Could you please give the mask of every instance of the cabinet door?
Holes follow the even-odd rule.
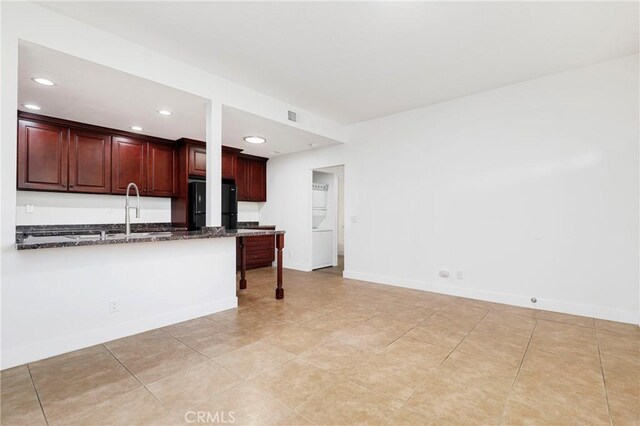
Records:
[[[248,160],[241,157],[236,157],[235,177],[235,181],[237,188],[237,193],[238,201],[250,201],[248,191],[248,180],[247,182],[248,174],[247,172],[248,168]]]
[[[26,189],[56,191],[67,191],[67,183],[68,173],[67,168],[69,133],[69,128],[54,125],[39,123],[20,119],[18,128],[17,183],[18,189]]]
[[[191,145],[188,147],[189,153],[189,159],[188,163],[189,173],[190,176],[206,177],[206,148],[198,146]]]
[[[266,201],[266,164],[264,161],[254,160],[249,160],[247,163],[247,177],[248,197],[250,201]]]
[[[77,192],[100,193],[110,193],[111,189],[111,136],[108,135],[79,130],[72,129],[70,133],[69,154],[69,191]]]
[[[174,147],[170,145],[149,143],[148,171],[148,195],[169,197],[177,195],[177,153]]]
[[[222,178],[235,179],[235,169],[236,157],[235,153],[230,152],[223,149],[222,152],[222,159],[221,163],[222,173]]]
[[[112,193],[117,194],[125,194],[127,186],[131,181],[138,186],[141,195],[146,195],[147,191],[147,142],[140,141],[132,138],[118,136],[114,136],[112,140]]]

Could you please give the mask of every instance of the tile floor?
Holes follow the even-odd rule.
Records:
[[[1,372],[1,425],[118,425],[229,424],[332,425],[377,424],[419,425],[438,424],[548,424],[638,425],[640,416],[640,329],[631,325],[513,307],[345,279],[326,273],[285,272],[285,301],[274,301],[273,269],[249,271],[249,288],[240,294],[240,308],[196,319]]]

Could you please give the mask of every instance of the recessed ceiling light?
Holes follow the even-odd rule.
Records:
[[[32,80],[37,83],[42,85],[49,86],[54,86],[55,84],[54,82],[46,78],[40,77],[32,77]]]
[[[140,126],[139,126],[133,125],[135,126],[131,126],[130,129],[136,131],[141,131],[144,129]]]
[[[157,110],[157,113],[164,116],[170,116],[174,114],[171,111],[162,109],[161,110]]]
[[[254,136],[246,136],[248,137],[244,137],[244,141],[254,144],[261,144],[266,142],[266,140],[264,137]]]
[[[272,154],[280,154],[280,151],[271,151]]]
[[[43,109],[39,106],[34,104],[23,104],[24,107],[28,109],[35,110],[40,110]]]

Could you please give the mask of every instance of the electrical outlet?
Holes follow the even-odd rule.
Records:
[[[459,281],[460,280],[464,279],[464,271],[460,270],[459,269],[456,273],[456,277]]]
[[[120,311],[120,307],[119,302],[118,300],[110,300],[109,303],[109,313],[115,313]]]
[[[25,210],[26,214],[33,214],[34,212],[35,206],[32,204],[26,204],[25,206]]]
[[[439,272],[439,276],[442,278],[448,278],[449,276],[449,271],[445,270],[440,270]]]

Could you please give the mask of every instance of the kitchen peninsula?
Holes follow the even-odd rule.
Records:
[[[282,250],[284,246],[284,235],[285,231],[272,229],[241,229],[227,230],[223,227],[208,227],[194,231],[173,227],[169,224],[138,224],[133,226],[135,231],[128,235],[123,233],[122,225],[113,224],[109,225],[58,225],[18,226],[16,230],[16,246],[18,250],[104,245],[127,244],[135,243],[220,238],[237,238],[240,246],[240,289],[247,289],[246,272],[246,249],[245,238],[260,236],[275,236],[277,255],[277,270],[276,299],[281,299],[285,296],[282,286]]]

